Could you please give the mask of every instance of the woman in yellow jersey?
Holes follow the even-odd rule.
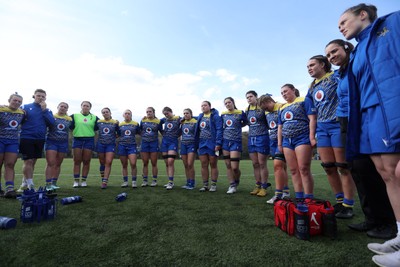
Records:
[[[90,167],[90,163],[92,156],[92,152],[95,146],[94,140],[95,132],[97,128],[96,124],[99,119],[98,117],[90,113],[92,105],[89,101],[83,101],[81,104],[81,112],[71,115],[72,121],[71,129],[73,129],[73,152],[74,164],[73,168],[74,182],[73,187],[75,188],[80,186],[87,187],[86,179],[87,179]],[[81,164],[82,166],[82,180],[80,185]]]

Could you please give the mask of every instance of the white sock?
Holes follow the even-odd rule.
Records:
[[[26,179],[27,185],[34,185],[33,182],[33,178],[28,178]]]

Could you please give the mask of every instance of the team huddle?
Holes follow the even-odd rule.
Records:
[[[352,229],[363,232],[372,237],[388,239],[384,244],[370,243],[367,247],[376,254],[372,259],[378,266],[400,266],[400,114],[398,110],[400,95],[396,89],[400,83],[400,15],[399,11],[378,18],[376,6],[360,4],[346,10],[339,19],[339,30],[347,40],[356,39],[358,43],[355,48],[349,41],[334,39],[325,46],[325,55],[311,56],[307,63],[308,72],[312,80],[306,96],[302,97],[294,85],[287,83],[280,88],[285,103],[277,103],[270,94],[259,95],[251,89],[245,95],[249,106],[243,110],[237,109],[234,99],[230,96],[223,99],[226,110],[220,113],[207,101],[201,102],[201,113],[195,117],[190,108],[183,109],[183,116],[176,116],[169,106],[162,110],[163,118],[158,120],[152,107],[146,108],[146,115],[140,122],[132,121],[132,112],[128,109],[124,111],[122,123],[113,119],[109,108],[102,108],[102,119],[90,113],[92,105],[89,101],[82,101],[80,112],[67,116],[68,104],[64,102],[60,103],[55,114],[46,107],[46,91],[38,88],[34,93],[34,102],[21,107],[23,98],[16,93],[10,96],[8,105],[0,107],[0,166],[4,166],[5,191],[0,187],[0,194],[7,198],[16,198],[18,192],[28,189],[34,189],[33,174],[36,161],[45,149],[47,164],[45,172],[47,190],[58,189],[57,183],[62,162],[69,148],[69,136],[71,131],[73,138],[73,187],[86,187],[92,153],[97,151],[100,163],[101,187],[106,190],[114,157],[118,154],[122,167],[122,187],[137,187],[137,157],[139,152],[143,163],[141,186],[158,186],[157,158],[160,151],[166,164],[168,183],[164,185],[167,191],[174,188],[175,160],[179,154],[185,168],[186,184],[181,187],[191,191],[196,188],[194,161],[198,157],[201,163],[201,192],[216,192],[219,173],[217,162],[221,151],[230,185],[225,193],[232,194],[237,192],[241,177],[240,164],[242,149],[242,127],[248,126],[248,150],[254,171],[255,185],[251,195],[265,197],[269,186],[268,177],[267,158],[271,156],[274,164],[275,194],[267,203],[272,204],[281,198],[290,196],[288,174],[292,177],[293,192],[296,199],[314,199],[314,181],[310,170],[313,147],[317,146],[319,156],[337,203],[334,205],[336,218],[353,218],[354,195],[357,188],[366,221],[348,226]],[[18,190],[14,189],[15,165],[19,152],[23,157],[23,182]],[[337,66],[338,70],[332,71],[332,65]],[[162,139],[159,145],[159,134]]]

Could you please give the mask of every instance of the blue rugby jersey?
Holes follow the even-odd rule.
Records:
[[[183,144],[191,144],[195,143],[196,135],[195,137],[196,131],[197,120],[193,118],[190,120],[184,120],[181,125],[181,129],[182,133],[181,142]]]
[[[98,138],[98,142],[102,144],[115,144],[118,131],[118,121],[113,119],[107,120],[103,119],[99,119],[97,122],[98,134],[99,132]]]
[[[247,136],[251,137],[263,135],[267,135],[268,133],[268,126],[265,114],[265,111],[260,108],[260,107],[251,105],[246,109],[247,121],[249,128],[249,135]]]
[[[282,136],[286,138],[290,138],[299,136],[303,134],[309,134],[309,120],[308,115],[316,114],[315,110],[312,105],[311,99],[307,97],[298,97],[291,103],[287,103],[282,106],[279,111],[278,118],[278,124],[282,126]]]
[[[158,140],[158,132],[162,132],[162,129],[160,121],[158,118],[150,119],[146,118],[141,121],[140,125],[140,129],[142,138],[142,141],[147,142],[153,142],[157,140]]]
[[[311,98],[316,109],[317,113],[317,122],[329,122],[336,121],[336,111],[339,103],[339,99],[337,93],[337,87],[339,82],[339,78],[333,73],[335,72],[329,72],[320,79],[315,81],[315,82],[309,89],[307,96]]]
[[[241,142],[242,140],[242,128],[245,124],[247,120],[246,115],[242,110],[238,110],[230,111],[226,111],[222,112],[221,116],[223,123],[223,139],[237,142]]]
[[[19,131],[22,120],[23,121],[25,114],[23,110],[21,109],[13,110],[8,107],[1,107],[0,110],[0,138],[5,139],[18,140],[19,138]]]
[[[210,121],[210,115],[212,114],[207,114],[209,115],[204,115],[200,120],[199,129],[200,133],[199,134],[200,139],[211,139],[212,137]]]
[[[274,107],[272,112],[268,112],[266,113],[266,117],[268,122],[269,130],[269,136],[270,140],[277,140],[278,121],[278,114],[279,108],[284,104],[279,103],[275,103]]]
[[[133,121],[127,122],[124,121],[119,124],[119,134],[120,132],[119,139],[119,144],[124,145],[132,145],[136,146],[136,140],[135,138],[136,134],[140,134],[140,130],[139,125],[140,124],[135,121]]]
[[[57,114],[54,114],[55,124],[49,127],[48,129],[47,136],[47,140],[50,140],[60,142],[68,142],[69,133],[71,124],[72,124],[72,119],[70,116],[66,115],[61,116]]]
[[[161,123],[163,126],[163,137],[166,137],[176,139],[181,135],[181,130],[180,126],[182,118],[178,116],[174,116],[170,119],[166,118],[161,119]]]

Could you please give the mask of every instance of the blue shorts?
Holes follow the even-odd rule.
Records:
[[[342,148],[344,147],[342,142],[340,125],[339,121],[334,121],[336,122],[317,122],[317,127],[316,131],[317,139],[317,147],[329,147]]]
[[[248,137],[248,152],[251,153],[260,153],[266,155],[268,155],[270,151],[269,144],[269,136],[267,135],[262,135],[258,136]]]
[[[137,149],[136,144],[128,145],[119,144],[118,147],[118,155],[121,156],[127,156],[131,154],[137,154]]]
[[[63,142],[51,140],[46,140],[45,146],[45,150],[53,150],[62,153],[68,153],[68,145],[69,147],[68,141],[63,141]]]
[[[371,154],[394,153],[400,153],[400,143],[394,144],[387,146],[383,140],[387,136],[386,133],[385,128],[382,122],[384,121],[382,114],[381,108],[378,104],[377,106],[371,107],[361,113],[361,124],[360,147],[360,153],[365,154]]]
[[[216,144],[215,143],[213,140],[205,139],[200,139],[198,153],[199,157],[201,155],[205,155],[216,156],[215,151],[216,153],[215,148]]]
[[[19,152],[19,142],[18,140],[6,139],[0,139],[0,152],[1,154],[6,153],[14,153],[18,154]]]
[[[115,146],[117,145],[113,144],[105,144],[97,143],[97,148],[96,152],[100,153],[115,152]]]
[[[74,137],[73,139],[73,143],[72,148],[77,148],[81,149],[94,150],[95,145],[94,138],[95,137]]]
[[[169,138],[165,137],[162,139],[161,148],[161,152],[176,151],[177,153],[178,149],[178,139],[173,138]]]
[[[180,155],[186,155],[190,153],[196,153],[196,151],[195,144],[185,144],[181,143],[180,151]]]
[[[159,152],[158,141],[159,140],[155,140],[157,141],[147,142],[142,141],[141,144],[141,150],[139,151],[144,152],[150,153],[155,152]]]
[[[283,142],[282,146],[286,148],[288,148],[292,150],[295,150],[296,147],[302,145],[311,145],[308,132],[306,134],[290,138],[283,138]],[[311,155],[310,156],[311,158]]]
[[[270,154],[272,158],[277,160],[281,160],[285,162],[286,162],[285,158],[283,153],[279,151],[277,140],[270,140]]]
[[[242,152],[242,142],[238,142],[227,140],[223,140],[222,149],[226,151],[235,151]]]
[[[203,155],[216,156],[215,151],[216,153],[215,148],[213,149],[208,148],[210,147],[203,147],[198,149],[198,154],[199,156]]]

